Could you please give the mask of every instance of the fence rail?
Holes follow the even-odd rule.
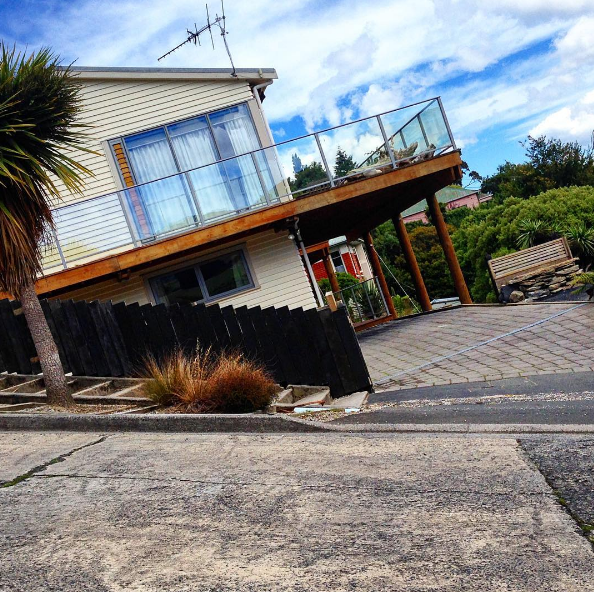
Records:
[[[50,273],[119,250],[133,248],[161,238],[210,224],[279,202],[282,198],[299,198],[314,192],[334,187],[359,177],[369,168],[394,169],[417,160],[427,159],[456,147],[440,98],[435,98],[317,132],[110,193],[54,209],[56,225],[53,242],[45,247],[44,270]],[[313,169],[314,178],[304,187],[291,187],[287,181],[294,156],[305,166],[316,161],[320,166]],[[358,165],[353,170],[336,172],[333,168],[340,146],[347,148]]]
[[[251,358],[260,361],[280,384],[329,385],[334,398],[372,387],[369,374],[354,331],[343,306],[333,313],[327,309],[251,308],[177,304],[170,306],[96,302],[43,300],[41,304],[57,346],[65,371],[75,375],[120,377],[137,375],[148,353],[159,359],[178,348],[191,351],[199,341],[203,346],[211,346],[217,351],[239,349]],[[0,305],[0,372],[40,373],[36,351],[18,301],[1,300]]]
[[[355,324],[377,319],[387,316],[389,313],[377,276],[373,278],[348,287],[334,293],[335,298],[344,304],[350,319]]]

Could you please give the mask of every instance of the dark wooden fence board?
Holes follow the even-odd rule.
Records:
[[[30,357],[27,353],[24,342],[24,337],[21,333],[20,327],[16,320],[10,300],[5,300],[0,302],[0,314],[5,334],[9,341],[9,345],[14,355],[14,360],[16,364],[16,369],[14,371],[25,374],[31,374],[31,364]]]
[[[343,307],[332,313],[328,310],[276,308],[213,306],[182,304],[169,307],[105,302],[76,302],[69,301],[42,301],[42,308],[55,339],[65,370],[77,375],[104,376],[132,376],[141,372],[148,353],[159,360],[177,349],[192,352],[198,343],[219,352],[241,350],[250,358],[264,365],[279,384],[328,384],[334,397],[370,388],[369,375],[355,333]],[[39,371],[35,349],[23,315],[17,315],[19,303],[0,300],[0,371],[27,373]]]
[[[281,384],[286,384],[288,383],[277,355],[277,351],[272,336],[269,331],[262,309],[258,305],[250,310],[253,325],[258,338],[261,354],[260,361],[265,364],[268,369],[277,382]]]
[[[76,350],[82,365],[84,375],[93,376],[97,374],[92,356],[87,345],[86,339],[79,322],[74,303],[72,300],[62,301],[62,309],[64,312],[65,318],[69,326]]]
[[[62,301],[50,301],[50,310],[56,326],[57,331],[60,333],[65,355],[68,361],[69,368],[73,375],[84,375],[84,370],[77,351],[64,310],[62,307]]]
[[[314,338],[325,377],[325,380],[321,383],[329,386],[334,397],[339,397],[347,394],[344,387],[333,357],[330,345],[328,341],[324,326],[317,310],[313,309],[305,310],[305,315],[309,322],[308,324]]]
[[[92,357],[95,366],[96,372],[98,376],[110,376],[110,368],[104,350],[102,346],[100,337],[102,333],[101,329],[97,330],[91,311],[91,305],[83,301],[75,302],[75,308],[79,323],[85,337],[86,343]]]
[[[2,311],[9,307],[9,300],[0,300],[0,349],[3,361],[3,371],[12,372],[19,372],[19,364],[13,346],[13,341],[10,336],[12,328],[10,324],[6,325],[4,322],[4,314]]]

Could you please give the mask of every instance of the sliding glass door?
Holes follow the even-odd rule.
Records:
[[[197,213],[186,180],[180,175],[169,177],[179,171],[169,145],[165,129],[157,129],[124,138],[129,161],[137,183],[147,183],[138,188],[152,235],[161,235],[193,225],[198,221]]]
[[[153,235],[159,235],[198,223],[211,221],[267,203],[267,199],[275,197],[276,190],[264,153],[245,154],[260,149],[260,143],[247,104],[240,104],[225,109],[123,138],[130,168],[136,184],[149,183],[138,188]]]

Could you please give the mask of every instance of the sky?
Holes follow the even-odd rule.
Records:
[[[228,40],[236,67],[274,67],[280,77],[267,91],[264,107],[276,140],[280,141],[441,95],[455,139],[465,161],[482,175],[492,174],[503,161],[522,162],[525,153],[520,143],[529,135],[544,135],[589,145],[594,127],[594,0],[362,0],[225,0]],[[0,39],[28,51],[49,45],[66,61],[83,66],[230,67],[221,39],[215,37],[215,51],[207,38],[202,46],[187,45],[159,63],[156,58],[185,39],[187,27],[206,22],[204,4],[191,0],[0,0]],[[215,0],[209,6],[211,14],[220,12],[220,4]]]

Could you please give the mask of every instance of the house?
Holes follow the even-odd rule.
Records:
[[[343,236],[328,240],[328,249],[330,257],[335,273],[347,273],[363,281],[372,279],[373,273],[364,245],[364,242],[360,239],[349,241]],[[312,263],[312,267],[316,280],[328,279],[328,274],[323,261],[321,259]]]
[[[486,202],[492,199],[492,194],[484,194],[477,190],[471,190],[465,189],[459,186],[450,186],[441,190],[436,193],[439,203],[444,204],[447,210],[450,210],[461,207],[465,207],[473,209]],[[429,224],[425,209],[425,204],[419,203],[406,210],[402,215],[405,223],[420,221],[425,224]]]
[[[298,138],[274,144],[262,105],[267,89],[278,76],[272,68],[202,69],[74,67],[82,86],[83,122],[90,124],[88,146],[93,152],[72,155],[93,172],[81,196],[61,187],[62,202],[54,204],[54,242],[45,249],[44,272],[35,285],[39,295],[48,298],[125,301],[129,304],[199,302],[238,306],[312,308],[323,304],[308,254],[322,245],[322,260],[333,286],[337,284],[330,252],[337,252],[336,265],[349,265],[343,254],[353,249],[357,252],[362,279],[371,273],[377,278],[393,318],[395,314],[369,231],[392,218],[409,264],[421,304],[427,311],[431,307],[400,213],[424,199],[435,209],[435,192],[461,178],[461,161],[439,97]],[[287,179],[294,154],[305,164],[316,161],[325,174],[299,193],[291,193]],[[338,145],[352,145],[357,168],[337,180],[331,173]],[[446,226],[435,222],[447,256],[454,269],[457,264]],[[471,300],[460,272],[454,278],[462,302]],[[340,245],[327,242],[338,236],[347,237]],[[368,254],[362,253],[361,238]]]

